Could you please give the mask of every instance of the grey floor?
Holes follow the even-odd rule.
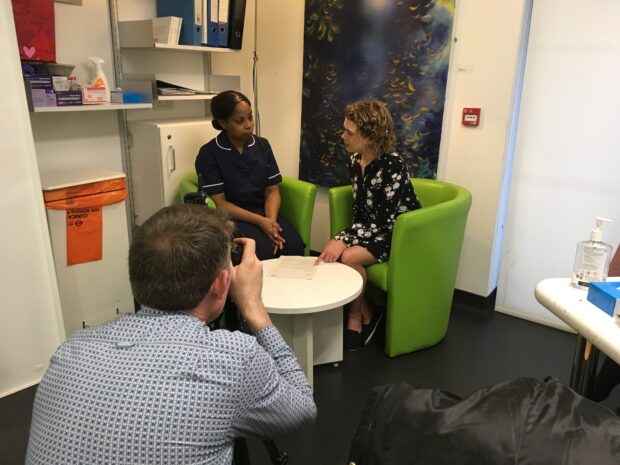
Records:
[[[290,465],[327,465],[346,464],[350,442],[369,392],[374,386],[403,380],[417,387],[441,388],[463,396],[483,386],[522,376],[540,378],[553,376],[563,381],[568,381],[576,336],[497,313],[490,313],[475,309],[457,308],[453,310],[447,336],[443,342],[429,349],[391,359],[383,354],[383,329],[368,347],[356,352],[346,352],[343,361],[338,367],[320,366],[315,368],[315,397],[319,412],[316,424],[310,429],[289,437],[277,438],[276,445],[288,453]],[[0,400],[0,465],[21,464],[25,456],[34,390],[30,388]],[[263,443],[257,440],[249,440],[249,447],[253,465],[269,465],[270,461]],[[613,407],[620,406],[620,396],[616,392],[604,403]]]

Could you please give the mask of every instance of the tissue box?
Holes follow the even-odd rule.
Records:
[[[107,103],[106,88],[88,87],[84,87],[81,89],[82,95],[82,100],[83,104],[102,104]]]
[[[609,282],[592,282],[588,289],[587,300],[609,315],[617,319],[620,315],[620,282],[614,281]]]

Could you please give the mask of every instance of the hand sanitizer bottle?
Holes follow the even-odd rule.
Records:
[[[612,254],[612,246],[602,242],[602,227],[605,222],[611,222],[611,220],[599,217],[596,217],[596,227],[591,231],[591,236],[589,241],[583,241],[578,243],[571,283],[574,287],[586,289],[592,281],[606,281],[610,262]]]

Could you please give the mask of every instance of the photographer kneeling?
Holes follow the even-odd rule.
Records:
[[[234,239],[243,249],[241,263],[234,268],[230,259],[231,224],[218,212],[201,206],[188,204],[163,208],[138,228],[129,252],[130,279],[135,299],[143,306],[137,313],[120,317],[109,323],[75,332],[56,352],[36,394],[26,464],[73,464],[94,463],[137,464],[232,463],[234,437],[250,435],[271,437],[290,432],[311,423],[317,414],[311,390],[292,352],[271,322],[261,300],[262,266],[256,257],[252,239]],[[219,317],[229,292],[254,336],[225,330],[211,331],[207,325]]]

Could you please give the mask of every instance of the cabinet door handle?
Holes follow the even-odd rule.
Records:
[[[171,144],[168,148],[168,153],[169,169],[170,173],[171,173],[175,172],[176,168],[176,159],[175,150],[174,148]]]

